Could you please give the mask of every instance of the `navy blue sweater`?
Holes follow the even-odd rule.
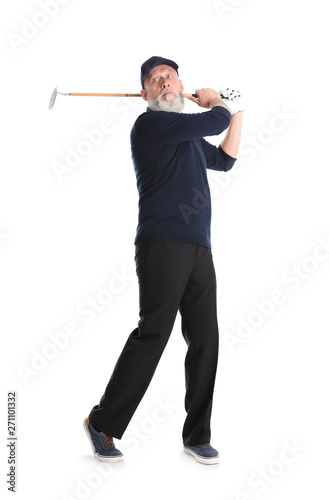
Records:
[[[149,108],[136,119],[131,131],[131,148],[139,195],[139,216],[135,244],[153,241],[174,241],[194,243],[211,248],[210,226],[211,222],[211,201],[206,169],[229,171],[236,160],[224,152],[220,146],[216,147],[205,140],[205,136],[218,135],[230,125],[231,113],[222,106],[215,106],[209,111],[193,114],[159,111],[153,111]]]

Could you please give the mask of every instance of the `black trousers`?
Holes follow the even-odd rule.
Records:
[[[186,385],[185,408],[187,414],[183,429],[183,442],[190,446],[209,443],[211,435],[210,426],[213,393],[218,359],[218,331],[216,301],[216,279],[211,250],[203,246],[189,243],[171,242],[152,242],[135,245],[135,255],[136,271],[139,283],[140,317],[137,328],[132,331],[119,357],[104,393],[98,405],[94,406],[89,415],[90,420],[95,429],[120,439],[150,383],[174,325],[178,310],[181,315],[182,333],[187,344],[187,352],[185,360],[185,381]],[[168,376],[168,386],[173,382]]]

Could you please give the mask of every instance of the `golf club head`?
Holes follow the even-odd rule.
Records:
[[[49,109],[50,111],[53,107],[57,96],[57,87],[56,87],[53,92],[50,99],[49,105]]]

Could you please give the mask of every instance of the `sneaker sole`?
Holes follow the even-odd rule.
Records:
[[[219,455],[215,457],[208,457],[210,458],[203,457],[199,455],[191,450],[185,447],[184,446],[184,451],[188,454],[194,457],[196,461],[202,464],[211,465],[219,463],[220,459]]]
[[[114,457],[109,457],[103,456],[97,453],[94,445],[89,432],[88,427],[87,429],[86,418],[83,422],[83,427],[86,433],[92,448],[93,453],[96,459],[102,462],[109,462],[113,463],[123,461],[124,457],[122,453],[120,456]]]

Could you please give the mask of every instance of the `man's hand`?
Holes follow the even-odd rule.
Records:
[[[196,103],[201,107],[206,108],[211,108],[215,106],[221,106],[229,110],[229,108],[222,99],[219,93],[212,89],[206,88],[201,89],[197,89],[194,93],[198,96],[197,98],[193,97],[189,97],[188,99]]]
[[[245,110],[243,102],[241,99],[240,91],[232,90],[228,88],[227,89],[221,90],[219,91],[223,98],[224,103],[226,104],[230,111],[232,115]]]

